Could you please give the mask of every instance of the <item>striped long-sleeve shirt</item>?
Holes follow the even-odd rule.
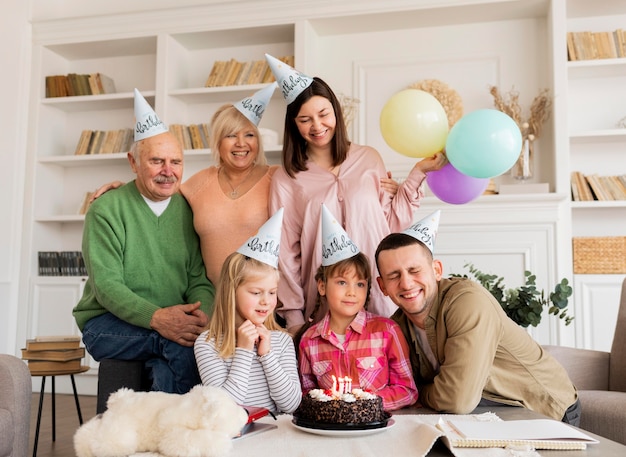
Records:
[[[216,348],[214,339],[206,341],[207,333],[206,331],[197,338],[194,347],[196,360],[203,385],[210,385],[220,387],[227,391],[239,405],[263,407],[275,412],[292,413],[299,405],[302,395],[298,374],[295,351],[292,338],[285,331],[271,331],[271,351],[260,358],[255,352],[237,347],[233,357],[221,358]]]

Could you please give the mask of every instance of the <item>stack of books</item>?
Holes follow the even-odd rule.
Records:
[[[85,348],[80,346],[80,336],[45,336],[27,340],[26,347],[22,349],[22,359],[27,361],[31,374],[35,375],[39,374],[58,373],[73,373],[81,369],[81,363],[82,359],[85,355]]]
[[[600,59],[621,58],[626,57],[626,30],[618,29],[614,31],[598,32],[583,31],[579,32],[568,32],[567,37],[568,57],[569,61]]]
[[[134,130],[130,128],[121,128],[123,129],[105,131],[99,130],[83,130],[77,143],[74,154],[79,155],[111,154],[129,151],[134,140]]]
[[[40,276],[87,276],[87,271],[81,251],[38,251],[38,272]],[[84,209],[86,213],[87,208]]]
[[[47,98],[55,97],[110,94],[116,92],[115,85],[113,79],[100,73],[82,74],[71,73],[66,75],[50,75],[45,77],[45,90]]]
[[[256,61],[240,62],[233,58],[226,61],[215,61],[204,87],[216,87],[269,83],[276,81],[266,59],[262,59]],[[294,65],[294,56],[284,56],[277,59],[293,67]]]
[[[573,201],[607,201],[626,200],[626,174],[621,175],[601,176],[597,174],[585,174],[574,170],[571,174],[571,192]]]

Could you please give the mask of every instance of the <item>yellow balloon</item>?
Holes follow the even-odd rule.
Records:
[[[445,110],[439,101],[432,95],[427,92],[416,89],[405,89],[393,95],[387,102],[381,111],[380,120],[380,127],[383,138],[392,149],[405,156],[419,158],[429,157],[442,150],[445,146],[448,133],[448,120]]]

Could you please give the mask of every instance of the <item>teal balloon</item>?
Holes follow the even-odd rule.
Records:
[[[453,126],[448,135],[446,143],[446,154],[449,161],[457,170],[466,175],[477,178],[490,178],[503,174],[513,166],[518,159],[522,146],[522,136],[519,128],[514,120],[503,112],[493,109],[482,109],[466,114]]]

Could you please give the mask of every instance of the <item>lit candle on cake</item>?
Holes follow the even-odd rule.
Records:
[[[333,395],[334,396],[338,396],[337,383],[337,379],[334,374],[333,376],[332,374],[333,385],[331,391]]]

